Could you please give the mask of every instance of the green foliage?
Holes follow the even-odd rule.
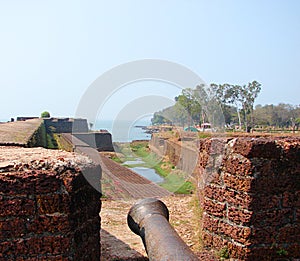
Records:
[[[131,146],[132,151],[145,162],[145,167],[153,168],[160,176],[164,177],[164,182],[159,185],[170,191],[175,192],[179,194],[191,194],[195,188],[191,182],[185,180],[185,175],[183,175],[177,171],[175,174],[170,172],[176,168],[169,162],[162,162],[155,154],[150,152],[148,148],[148,142],[133,142]]]
[[[200,121],[200,114],[202,110],[202,108],[200,102],[197,98],[195,94],[196,94],[196,90],[190,89],[192,88],[189,88],[182,90],[182,94],[174,98],[178,107],[181,107],[186,114],[187,121],[187,125],[190,126],[192,121],[199,123]]]
[[[46,137],[47,137],[47,148],[52,149],[57,149],[58,147],[57,143],[55,139],[56,138],[54,138],[52,133],[48,133]]]
[[[53,138],[55,141],[56,142],[52,145],[54,146],[54,144],[56,144],[55,148],[71,152],[73,151],[73,146],[70,142],[63,138],[63,136],[61,134],[53,133]]]
[[[219,254],[218,254],[221,260],[226,259],[227,259],[231,256],[229,256],[229,252],[227,247],[222,248],[219,252]]]
[[[211,133],[207,132],[200,132],[199,131],[198,136],[200,139],[209,138],[212,136]]]
[[[204,85],[200,85],[193,89],[188,88],[182,91],[180,95],[175,98],[175,105],[155,113],[151,123],[156,124],[168,124],[172,123],[183,127],[189,126],[203,122],[211,122],[213,127],[217,127],[211,121],[222,122],[222,120],[216,120],[219,114],[223,114],[225,123],[234,130],[234,126],[239,125],[241,129],[249,130],[251,128],[262,130],[268,128],[271,130],[275,128],[279,129],[299,130],[300,126],[300,105],[295,105],[280,103],[277,105],[258,105],[253,109],[254,103],[261,90],[261,84],[256,81],[252,81],[245,85],[219,84],[212,83],[207,90]],[[218,105],[222,107],[222,113],[218,109]]]
[[[117,163],[122,164],[123,162],[119,157],[115,156],[114,155],[111,159]]]
[[[154,125],[159,125],[166,124],[170,124],[170,120],[169,120],[158,112],[156,112],[151,120],[153,126]]]
[[[300,106],[295,106],[288,104],[281,103],[277,105],[270,104],[272,105],[267,105],[263,106],[259,105],[256,106],[254,112],[254,119],[255,125],[264,126],[273,126],[279,128],[284,128],[293,127],[298,128],[300,125]]]
[[[211,121],[208,117],[214,111],[212,108],[208,114],[209,109],[213,104],[212,99],[205,88],[205,85],[201,84],[194,89],[189,88],[183,89],[181,94],[175,97],[175,105],[167,108],[159,112],[156,112],[152,120],[152,124],[170,124],[182,126],[190,126],[204,122]],[[221,113],[217,113],[218,115]]]
[[[50,118],[50,113],[47,111],[43,111],[41,114],[41,118]]]
[[[159,185],[162,185],[160,186],[172,192],[174,191],[179,194],[192,194],[195,189],[195,188],[191,182],[187,181],[185,181],[184,177],[181,177],[175,174],[170,174],[165,177],[165,181]]]
[[[33,147],[40,146],[46,148],[47,148],[47,142],[46,129],[44,124],[42,123],[37,130],[32,136],[28,144],[30,146],[28,147]]]
[[[284,249],[280,248],[282,249],[279,249],[277,252],[276,251],[277,255],[282,256],[287,256],[288,255],[288,251]]]
[[[261,84],[256,81],[252,81],[246,85],[242,85],[222,84],[216,85],[218,84],[211,84],[211,88],[215,93],[217,98],[222,105],[223,111],[226,105],[235,105],[237,111],[239,122],[240,127],[242,123],[241,115],[242,113],[245,128],[248,129],[249,122],[252,128],[254,124],[253,119],[253,106],[256,99],[261,90]]]
[[[171,122],[176,125],[187,126],[209,122],[215,127],[224,127],[222,126],[217,126],[221,123],[225,123],[230,124],[234,118],[234,111],[236,111],[239,124],[242,127],[242,120],[246,129],[249,124],[253,127],[253,104],[261,89],[261,84],[256,81],[252,81],[246,85],[218,84],[211,84],[209,89],[203,84],[198,85],[193,89],[189,88],[183,89],[181,94],[175,97],[175,105],[154,114],[152,121],[153,124],[163,124],[167,122]]]

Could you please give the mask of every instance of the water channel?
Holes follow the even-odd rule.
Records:
[[[159,183],[164,181],[164,179],[159,175],[158,175],[154,169],[149,168],[142,166],[141,165],[145,163],[145,162],[138,158],[137,159],[129,161],[124,162],[123,165],[129,165],[131,166],[130,169],[142,176],[155,183]],[[137,165],[135,168],[134,165]]]

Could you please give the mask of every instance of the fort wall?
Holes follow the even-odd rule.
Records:
[[[171,162],[175,166],[187,174],[193,173],[196,169],[196,165],[198,160],[199,153],[197,147],[194,142],[188,141],[177,141],[169,139],[165,139],[157,135],[152,135],[149,145],[150,150],[157,154],[158,156],[167,160]],[[197,146],[197,141],[196,144]]]
[[[36,148],[22,148],[0,147],[0,255],[0,260],[100,260],[100,219],[99,214],[101,206],[100,198],[101,194],[92,187],[86,180],[83,174],[88,172],[100,182],[101,169],[85,156],[72,153]]]
[[[193,174],[203,213],[202,221],[202,239],[206,248],[225,249],[231,257],[240,260],[274,260],[282,258],[300,258],[300,138],[252,137],[245,137],[229,138],[211,138],[197,140],[199,155]],[[185,159],[182,152],[177,152],[176,147],[166,140],[159,140],[154,137],[151,143],[155,150],[166,156],[181,155],[181,160]],[[180,158],[175,161],[180,162]]]
[[[112,137],[110,133],[106,131],[103,131],[99,132],[79,133],[74,133],[73,135],[87,144],[93,148],[97,149],[99,151],[114,151],[113,145],[112,142]]]
[[[88,132],[88,126],[87,121],[86,119],[82,119],[76,118],[77,119],[69,118],[44,118],[44,123],[48,132],[57,133],[69,133],[84,132]]]

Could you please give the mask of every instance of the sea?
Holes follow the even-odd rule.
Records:
[[[104,129],[108,131],[112,134],[112,141],[115,142],[130,142],[134,140],[150,140],[151,138],[151,134],[146,133],[143,127],[146,127],[151,125],[151,123],[150,119],[141,119],[143,120],[138,120],[133,122],[128,120],[120,120],[116,121],[110,120],[98,120],[92,129],[97,130]]]

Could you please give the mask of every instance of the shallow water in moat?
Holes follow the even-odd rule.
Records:
[[[158,175],[154,169],[138,166],[136,167],[131,167],[130,169],[142,176],[155,183],[159,183],[164,181],[164,179],[160,176]],[[136,160],[128,161],[127,161],[122,164],[127,165],[136,165],[145,163],[140,159],[138,157]]]

